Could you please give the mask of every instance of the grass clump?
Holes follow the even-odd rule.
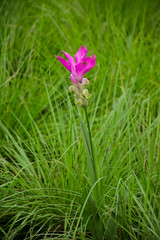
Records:
[[[0,8],[1,25],[0,30],[0,172],[0,238],[5,240],[12,239],[73,239],[93,239],[81,215],[85,202],[82,194],[91,190],[90,180],[87,171],[85,148],[80,127],[77,107],[73,105],[74,100],[67,90],[70,84],[69,75],[53,56],[60,55],[61,49],[73,55],[82,44],[90,50],[89,54],[95,53],[97,57],[96,67],[86,75],[90,81],[89,90],[91,97],[88,109],[94,145],[96,149],[102,177],[102,183],[105,190],[103,197],[104,208],[99,210],[101,219],[107,229],[110,217],[114,216],[117,227],[112,239],[135,239],[155,240],[159,239],[160,224],[159,199],[160,185],[160,144],[160,110],[159,97],[160,93],[159,70],[160,64],[159,55],[160,43],[159,12],[159,1],[113,1],[109,2],[92,0],[84,1],[78,0],[72,1],[56,0],[36,1],[2,1]],[[82,119],[85,114],[80,109]]]

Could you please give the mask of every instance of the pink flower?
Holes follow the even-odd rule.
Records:
[[[95,67],[96,57],[96,55],[94,54],[90,56],[86,57],[88,51],[87,48],[82,45],[79,49],[75,56],[75,60],[74,59],[74,58],[67,53],[63,51],[62,51],[65,56],[68,59],[66,60],[59,56],[55,56],[71,73],[70,78],[73,84],[75,85],[78,83],[82,83],[83,76],[92,68]],[[76,60],[76,63],[75,61]]]

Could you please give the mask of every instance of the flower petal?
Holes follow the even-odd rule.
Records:
[[[85,59],[84,61],[78,64],[77,63],[75,67],[76,69],[77,76],[81,76],[83,77],[85,73],[89,71],[91,68],[95,67],[96,57],[94,53],[93,55],[86,58]]]
[[[75,56],[76,62],[79,63],[83,61],[84,61],[85,56],[86,56],[88,51],[86,47],[82,45],[77,52]]]
[[[71,73],[71,68],[70,63],[61,57],[59,56],[54,56],[68,69]]]
[[[74,76],[71,74],[69,78],[70,78],[73,84],[76,84],[77,82]]]
[[[70,64],[71,68],[71,73],[74,75],[76,75],[75,68],[75,62],[73,57],[67,53],[63,51],[62,51],[65,56],[68,60]]]
[[[71,74],[71,76],[69,77],[74,85],[78,84],[76,83],[81,83],[83,78],[82,76],[75,76]]]
[[[75,69],[76,67],[76,72],[78,76],[83,76],[84,74],[85,69],[88,63],[87,61],[84,61],[78,64],[76,64]]]
[[[87,63],[84,69],[83,74],[84,74],[90,70],[91,68],[95,67],[96,59],[96,55],[94,54],[90,56],[86,58],[85,57],[85,61],[87,61]]]

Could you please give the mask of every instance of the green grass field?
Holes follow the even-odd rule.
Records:
[[[92,234],[92,230],[83,216],[88,207],[88,194],[92,194],[93,186],[88,172],[85,146],[79,120],[79,113],[86,124],[83,107],[75,106],[73,94],[68,89],[71,84],[69,73],[57,60],[54,55],[62,56],[62,49],[74,56],[81,45],[85,46],[89,49],[88,55],[95,53],[97,58],[96,66],[85,75],[90,81],[88,88],[91,95],[87,109],[91,128],[92,138],[100,168],[101,182],[104,190],[102,196],[103,206],[97,206],[99,216],[106,230],[110,224],[110,219],[114,219],[112,234],[108,237],[102,239],[113,240],[160,240],[160,16],[160,1],[138,0],[133,1],[121,0],[117,1],[93,0],[2,0],[0,6],[0,239],[6,240],[75,239],[95,239]]]

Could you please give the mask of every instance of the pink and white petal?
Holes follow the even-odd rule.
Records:
[[[55,56],[64,66],[65,67],[71,72],[71,68],[70,63],[61,57],[59,56]]]
[[[77,52],[75,56],[75,57],[77,64],[83,61],[84,61],[84,59],[86,56],[88,51],[86,47],[82,45]]]
[[[71,74],[71,76],[69,77],[74,85],[78,83],[81,83],[83,79],[83,76],[75,76]]]
[[[69,77],[74,85],[78,83],[77,82],[75,76],[74,77],[71,73],[70,77]]]

